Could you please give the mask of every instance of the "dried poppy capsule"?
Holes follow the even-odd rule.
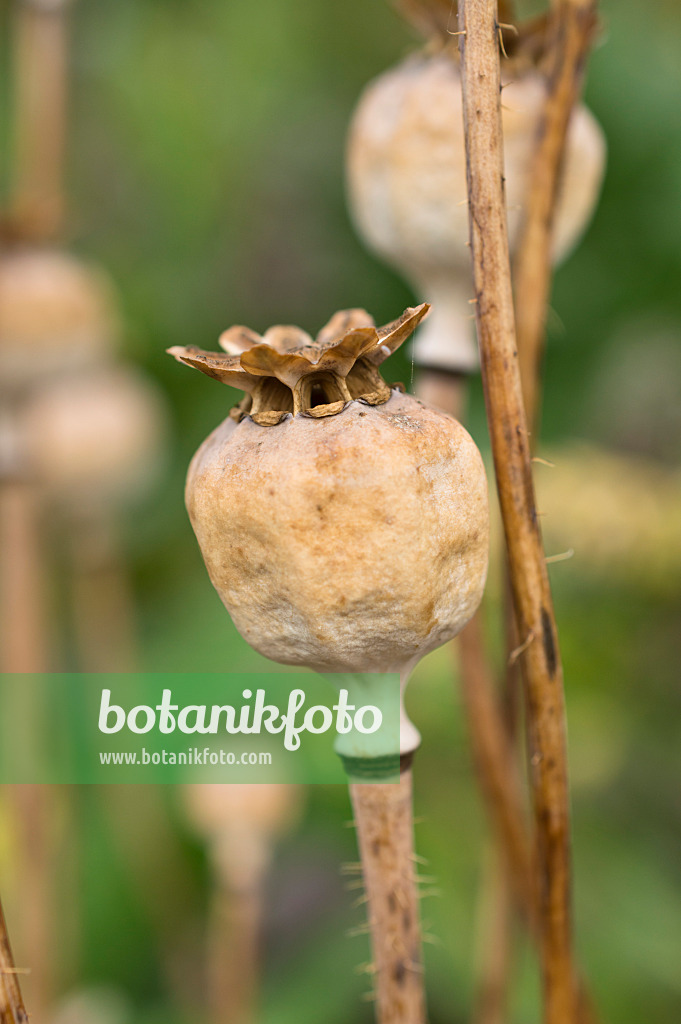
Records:
[[[0,376],[3,388],[19,388],[68,369],[95,364],[108,354],[117,339],[119,326],[111,285],[106,275],[62,251],[45,248],[23,248],[4,253],[0,258]]]
[[[448,45],[439,51],[413,55],[369,84],[360,99],[349,133],[347,164],[349,206],[358,231],[369,248],[404,275],[433,304],[434,314],[415,342],[414,355],[419,366],[465,373],[475,370],[479,361],[473,335],[470,299],[472,295],[461,80],[458,57]],[[530,167],[545,96],[544,77],[523,55],[502,61],[504,86],[502,110],[509,240],[512,253],[518,241],[523,206],[527,193]],[[589,111],[581,104],[572,112],[554,229],[553,258],[557,262],[565,257],[581,236],[594,209],[604,170],[605,146],[602,131]],[[443,14],[432,3],[427,15]]]
[[[333,673],[400,672],[404,680],[419,659],[457,634],[479,605],[485,580],[488,554],[488,514],[486,480],[479,451],[461,424],[384,382],[378,367],[410,334],[429,309],[425,303],[378,330],[365,310],[339,311],[313,340],[297,327],[274,326],[262,337],[243,327],[230,328],[219,340],[227,355],[180,347],[169,350],[177,359],[249,394],[246,400],[208,437],[191,462],[186,487],[187,508],[211,579],[242,636],[258,651],[273,660]],[[403,722],[402,752],[418,746],[416,729]]]
[[[257,877],[268,864],[277,840],[296,825],[301,817],[303,794],[301,787],[286,783],[232,784],[194,784],[185,785],[184,792],[187,814],[195,829],[207,842],[219,873],[224,874],[231,887],[239,888],[242,882],[251,882],[254,873]]]
[[[162,467],[167,415],[161,392],[142,373],[128,366],[112,364],[76,373],[64,374],[35,388],[22,408],[19,420],[26,464],[49,498],[80,516],[87,512],[99,512],[131,502],[146,494],[157,481]]]
[[[262,783],[258,784],[190,784],[185,787],[185,803],[190,821],[207,844],[214,871],[214,879],[208,939],[206,981],[212,1021],[228,1024],[243,1024],[258,1019],[257,1006],[261,975],[261,951],[263,926],[267,911],[267,879],[277,843],[298,824],[301,814],[304,791],[301,787],[289,784]]]

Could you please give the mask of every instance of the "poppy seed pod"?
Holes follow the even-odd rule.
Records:
[[[62,371],[96,363],[109,353],[117,338],[119,327],[112,288],[106,275],[59,250],[31,248],[6,252],[0,258],[0,377],[5,388],[18,388]]]
[[[31,472],[49,496],[59,503],[79,512],[127,503],[146,493],[158,478],[167,418],[165,406],[159,391],[142,373],[125,366],[104,366],[97,369],[61,376],[34,389],[21,410],[20,429],[26,460]]]
[[[239,881],[249,882],[267,866],[274,846],[278,840],[297,825],[302,813],[302,787],[286,783],[234,784],[195,784],[187,784],[184,789],[185,805],[188,817],[195,829],[208,843],[217,868],[225,872],[232,884],[239,888]]]
[[[378,77],[364,90],[353,119],[348,140],[347,169],[349,206],[358,231],[369,248],[404,275],[434,306],[434,314],[415,342],[415,360],[422,366],[471,373],[479,363],[471,323],[471,283],[465,154],[460,68],[455,54],[446,49],[436,54],[416,54]],[[517,244],[537,131],[545,97],[544,79],[538,70],[505,61],[502,111],[509,238],[511,253]],[[589,111],[581,104],[572,112],[554,229],[553,257],[556,262],[564,258],[583,233],[595,205],[604,170],[605,146],[602,131]]]
[[[263,338],[239,326],[221,336],[225,356],[189,348],[170,349],[177,359],[250,395],[205,441],[190,464],[186,489],[187,509],[212,581],[242,636],[259,652],[276,661],[333,673],[399,672],[404,680],[420,658],[458,633],[475,611],[482,596],[488,560],[488,510],[485,474],[478,449],[461,424],[384,382],[377,367],[408,337],[429,308],[422,304],[380,329],[363,310],[341,310],[313,340],[297,327],[273,327]],[[414,730],[408,741],[412,750],[419,742]]]

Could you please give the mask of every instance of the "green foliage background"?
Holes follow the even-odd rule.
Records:
[[[126,354],[162,384],[172,410],[172,458],[161,488],[126,524],[126,544],[138,596],[143,669],[209,672],[266,665],[240,640],[209,583],[182,506],[183,477],[191,454],[232,405],[235,394],[172,362],[163,351],[175,343],[214,347],[219,331],[236,322],[259,329],[292,321],[314,332],[337,307],[363,305],[384,323],[418,297],[365,251],[351,228],[344,204],[343,153],[347,123],[364,84],[419,43],[383,0],[322,3],[317,0],[84,0],[75,7],[69,244],[107,267],[118,284],[127,323]],[[573,778],[578,947],[606,1021],[677,1024],[681,1014],[681,950],[679,688],[681,588],[592,577],[576,559],[552,568],[567,684]],[[544,436],[554,444],[582,436],[679,464],[678,410],[681,403],[681,117],[681,10],[676,2],[603,2],[603,37],[591,60],[586,98],[608,135],[609,160],[602,200],[587,237],[556,277],[546,373]],[[128,993],[138,1024],[185,1020],[167,985],[168,936],[180,936],[182,991],[200,992],[201,919],[207,902],[208,868],[172,790],[160,794],[168,832],[155,831],[144,793],[133,788],[113,799],[93,789],[80,792],[80,902],[84,917],[82,950],[66,972],[65,984],[111,985]],[[281,849],[270,883],[262,1024],[369,1022],[372,1008],[358,1000],[369,984],[353,968],[368,958],[367,940],[344,935],[363,915],[344,891],[338,865],[356,859],[347,795],[341,787],[311,789],[305,822]],[[487,830],[472,770],[467,735],[445,652],[423,664],[412,689],[412,715],[426,738],[417,763],[417,840],[441,895],[424,901],[424,915],[439,943],[426,949],[432,1024],[467,1020],[472,1000],[478,900]],[[515,1021],[537,1020],[537,979],[532,954],[519,935]],[[470,428],[483,449],[487,444],[481,398],[476,386]],[[409,359],[401,354],[393,378],[410,381]],[[623,345],[633,371],[622,376]]]

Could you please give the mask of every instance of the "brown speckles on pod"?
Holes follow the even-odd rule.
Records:
[[[186,491],[187,508],[211,578],[240,632],[261,653],[277,661],[332,672],[404,671],[429,651],[456,635],[477,608],[485,581],[488,552],[487,486],[481,459],[474,442],[459,423],[383,383],[376,366],[403,341],[428,309],[423,306],[405,312],[397,321],[377,330],[364,311],[352,310],[336,314],[314,343],[295,328],[273,329],[264,336],[286,347],[264,353],[267,344],[242,327],[225,333],[223,343],[228,349],[237,335],[241,352],[222,356],[193,349],[172,350],[177,359],[250,390],[254,400],[249,410],[243,403],[240,422],[229,416],[202,445],[190,466]],[[328,402],[338,381],[345,381],[352,398],[339,404]],[[308,416],[306,402],[319,400],[319,417]],[[322,360],[331,384],[318,376]],[[296,392],[304,403],[296,413]]]

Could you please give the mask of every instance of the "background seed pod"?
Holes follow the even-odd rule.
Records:
[[[418,363],[469,371],[478,364],[469,301],[472,291],[468,235],[468,217],[461,84],[458,62],[450,54],[415,55],[371,82],[361,97],[350,128],[347,153],[348,204],[359,234],[369,248],[406,277],[418,293],[432,302],[434,312],[414,344]],[[576,244],[591,217],[601,185],[605,158],[605,140],[599,125],[583,104],[574,111],[569,131],[565,163],[555,223],[554,261],[561,261]],[[502,107],[509,242],[512,253],[517,241],[528,184],[532,153],[544,96],[543,78],[535,69],[515,77],[508,69]]]
[[[139,371],[123,366],[109,366],[59,378],[38,388],[27,403],[22,413],[21,428],[25,454],[30,471],[49,496],[62,506],[80,512],[87,509],[121,505],[140,498],[150,491],[158,480],[165,464],[164,444],[167,427],[166,407],[159,390]]]
[[[106,274],[57,249],[30,248],[5,252],[0,258],[0,377],[3,387],[22,386],[66,370],[96,363],[107,357],[118,342],[120,330],[112,286]]]

